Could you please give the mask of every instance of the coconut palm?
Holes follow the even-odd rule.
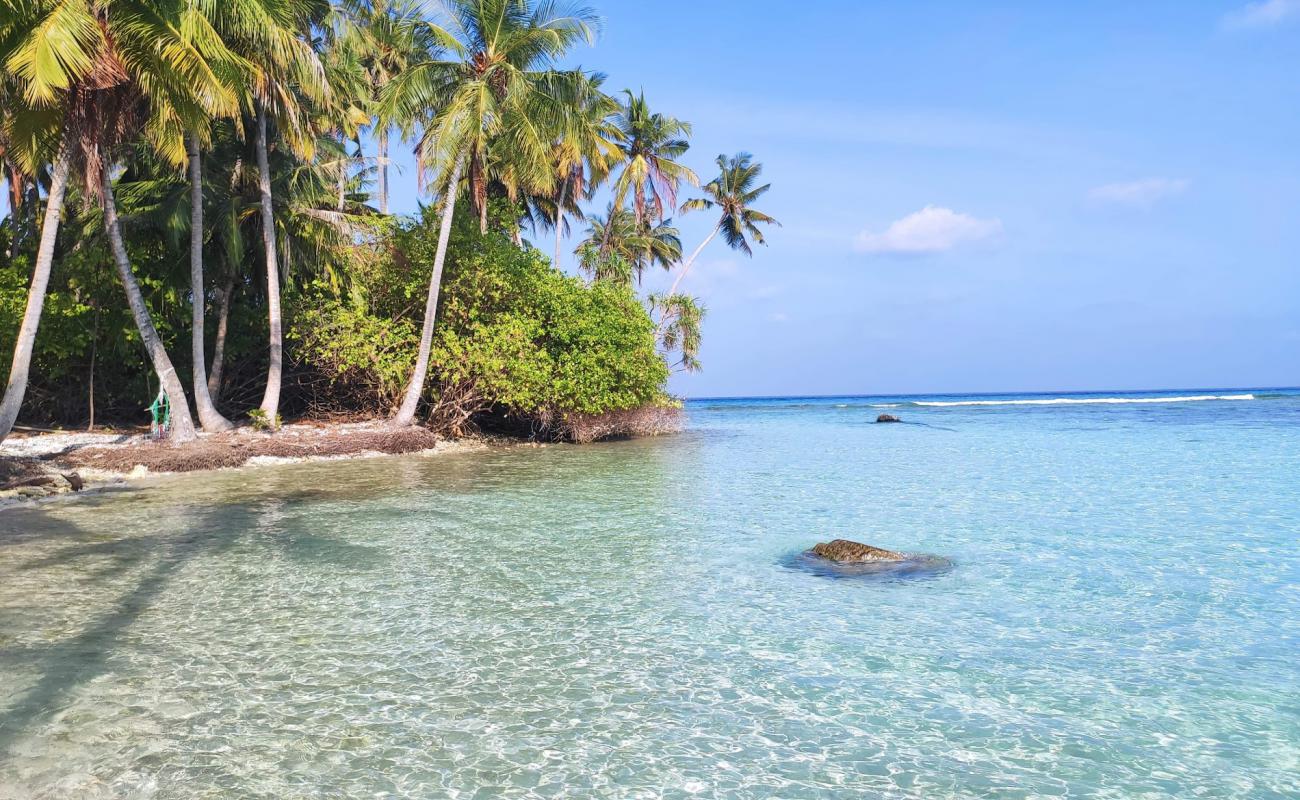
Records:
[[[593,215],[589,221],[586,238],[575,251],[579,256],[580,265],[597,279],[617,277],[617,272],[607,272],[606,261],[615,260],[629,267],[628,282],[634,277],[639,282],[645,269],[657,265],[666,269],[680,260],[682,251],[679,231],[668,220],[652,224],[648,220],[638,223],[632,211],[610,204],[604,217]]]
[[[716,160],[720,174],[702,187],[707,197],[689,200],[681,206],[683,212],[719,208],[721,213],[717,223],[707,236],[683,264],[666,296],[672,297],[693,263],[705,247],[720,233],[729,247],[752,256],[749,238],[759,244],[766,244],[757,224],[779,224],[776,220],[764,213],[751,208],[751,204],[770,189],[770,184],[755,186],[762,169],[761,163],[753,162],[751,154],[742,152],[733,157],[719,155]]]
[[[376,0],[360,13],[360,24],[353,29],[350,38],[358,54],[366,79],[369,105],[373,105],[386,86],[413,64],[429,62],[436,57],[439,43],[430,28],[422,22],[419,4],[413,0]],[[380,114],[373,121],[372,131],[376,144],[376,189],[379,213],[389,214],[389,134],[395,126],[404,135],[410,134],[412,118],[394,119]]]
[[[621,207],[631,194],[636,222],[644,222],[648,217],[661,221],[674,206],[681,182],[698,185],[697,175],[678,161],[689,148],[690,123],[650,110],[643,91],[638,95],[624,89],[625,101],[615,120],[619,132],[623,154],[621,170],[614,183],[614,203]]]
[[[262,0],[252,5],[251,12],[232,19],[219,18],[223,33],[233,49],[257,68],[245,99],[246,108],[251,106],[252,121],[243,127],[253,129],[258,183],[267,301],[269,362],[266,385],[260,409],[272,427],[277,424],[283,370],[283,328],[281,298],[281,267],[276,245],[274,205],[269,153],[271,133],[298,155],[311,157],[317,140],[310,121],[310,103],[326,101],[331,90],[320,57],[312,46],[311,31],[321,26],[330,9],[327,0]]]
[[[147,0],[99,0],[95,2],[38,0],[29,3],[9,4],[0,19],[0,61],[11,79],[19,84],[26,110],[9,129],[27,131],[24,159],[32,173],[43,154],[55,152],[51,186],[29,300],[0,417],[0,431],[7,434],[24,391],[31,350],[48,279],[63,197],[70,174],[78,174],[89,197],[101,200],[104,208],[104,227],[139,333],[172,407],[174,441],[193,439],[194,428],[183,388],[157,334],[137,283],[122,239],[110,176],[118,148],[141,133],[160,156],[179,168],[185,164],[184,130],[214,115],[234,111],[236,98],[230,86],[238,81],[236,62],[197,6]]]
[[[551,132],[560,130],[566,102],[581,94],[581,73],[555,70],[554,63],[580,41],[593,41],[596,17],[590,9],[536,0],[447,0],[445,18],[427,30],[452,57],[446,60],[426,60],[411,65],[385,88],[379,106],[380,119],[419,119],[427,113],[418,147],[420,167],[437,169],[442,195],[441,223],[416,362],[401,405],[392,421],[397,427],[412,424],[426,380],[444,261],[462,173],[468,178],[469,199],[485,230],[490,169],[510,168],[514,184],[539,192],[554,186],[554,173],[550,162]]]
[[[707,310],[696,298],[686,295],[674,294],[670,295],[650,295],[649,302],[651,312],[659,311],[660,320],[658,327],[661,345],[666,353],[679,352],[678,366],[689,373],[701,370],[698,355],[702,340],[702,322]]]
[[[191,332],[192,378],[196,409],[202,427],[208,431],[228,430],[234,425],[217,410],[208,386],[204,333],[205,327],[206,297],[203,256],[204,234],[204,207],[201,148],[198,134],[192,132],[186,136],[191,187],[190,202],[191,221],[190,226],[191,308],[192,328]]]
[[[53,165],[32,280],[29,286],[26,306],[16,340],[4,395],[0,403],[0,441],[7,437],[16,421],[27,387],[31,358],[50,276],[61,213],[69,176],[70,158],[66,150],[60,150]]]
[[[372,120],[368,109],[372,102],[369,76],[362,61],[363,28],[355,25],[348,15],[336,12],[338,18],[330,32],[330,41],[321,56],[325,79],[331,88],[329,102],[316,109],[315,128],[332,133],[330,138],[319,140],[319,151],[323,156],[325,164],[335,175],[335,210],[344,211],[346,204],[352,165],[365,163],[360,146],[360,130]],[[348,152],[348,144],[355,139],[358,148],[353,155]],[[363,166],[356,177],[364,178],[366,172]]]
[[[619,131],[611,118],[618,108],[617,101],[600,91],[605,76],[596,74],[587,77],[589,85],[584,93],[583,102],[568,110],[562,131],[553,146],[552,158],[555,166],[556,190],[550,203],[555,237],[553,263],[559,267],[562,237],[567,231],[566,212],[583,219],[583,213],[578,201],[590,198],[592,191],[606,179],[612,169],[623,157],[618,142]]]

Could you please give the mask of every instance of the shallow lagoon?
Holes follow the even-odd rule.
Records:
[[[153,481],[137,489],[0,512],[0,797],[782,797],[1295,797],[1300,751],[1300,396],[1177,403],[911,407],[890,411],[921,425],[872,425],[886,399],[693,402],[687,434],[657,440],[284,466]],[[818,540],[837,537],[951,558],[953,567],[930,575],[842,577],[798,567],[792,557]]]

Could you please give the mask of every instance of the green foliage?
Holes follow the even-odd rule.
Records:
[[[281,427],[282,423],[281,415],[277,414],[273,418],[269,417],[266,411],[260,408],[255,408],[248,412],[251,426],[255,431],[262,432],[269,432],[277,430]]]
[[[287,337],[293,358],[298,362],[309,365],[328,381],[334,404],[348,409],[387,413],[399,398],[410,373],[418,342],[418,329],[411,319],[376,315],[366,308],[329,294],[322,284],[317,283],[301,296],[290,311],[292,321]]]
[[[486,408],[547,420],[575,412],[597,414],[663,401],[668,370],[655,348],[654,323],[628,287],[604,282],[590,285],[556,270],[539,250],[518,247],[496,227],[484,235],[467,214],[453,229],[434,339],[430,380],[436,413],[459,419]],[[296,305],[289,332],[294,357],[329,380],[332,402],[347,408],[387,409],[399,401],[418,345],[419,320],[436,249],[437,217],[430,208],[421,218],[396,229],[386,255],[369,252],[357,260],[356,275],[366,290],[333,296],[319,283]],[[494,220],[513,214],[502,202],[490,209]]]
[[[435,336],[433,364],[444,385],[472,382],[485,397],[517,414],[600,413],[663,400],[667,369],[656,351],[653,322],[628,287],[605,282],[588,285],[553,268],[546,257],[534,249],[519,249],[500,233],[490,233],[456,253],[444,285],[444,295]]]
[[[206,308],[208,365],[222,364],[211,394],[226,413],[253,405],[267,384],[269,323],[277,294],[268,290],[259,156],[265,155],[273,207],[270,224],[284,300],[287,367],[282,408],[289,414],[341,411],[389,414],[414,373],[439,236],[436,208],[459,198],[437,312],[425,399],[454,429],[484,408],[541,421],[609,414],[664,401],[669,359],[696,370],[703,308],[675,288],[690,267],[671,219],[681,186],[699,182],[685,162],[691,125],[651,109],[643,95],[625,91],[621,101],[605,93],[602,74],[563,67],[576,44],[592,41],[600,25],[592,8],[533,0],[448,0],[438,12],[410,0],[357,4],[318,0],[182,4],[127,0],[32,0],[0,14],[0,171],[13,213],[0,221],[0,379],[4,379],[31,281],[43,204],[39,187],[50,185],[57,153],[70,154],[72,178],[50,264],[52,269],[22,414],[28,422],[141,421],[158,384],[106,243],[98,176],[110,173],[130,265],[161,343],[191,393],[191,303]],[[727,244],[746,252],[770,218],[749,207],[768,187],[757,185],[760,166],[744,155],[717,161],[722,174],[681,210],[723,207],[718,230]],[[377,180],[387,198],[389,140],[395,147],[416,145],[417,186],[432,189],[438,204],[412,221],[375,212],[368,192]],[[563,274],[523,242],[521,224],[564,232],[577,220],[588,223],[587,239],[576,249],[588,283]],[[196,141],[202,165],[202,230],[197,238],[204,276],[191,287],[191,196],[186,139]],[[668,299],[635,296],[645,268],[679,269]],[[603,183],[614,199],[601,218],[584,209]],[[268,115],[269,150],[253,146],[258,112]],[[403,421],[416,404],[417,392],[403,404]]]
[[[144,409],[157,393],[157,384],[125,300],[123,290],[112,269],[104,237],[79,216],[73,216],[64,226],[67,236],[51,280],[34,349],[24,419],[36,423],[86,420],[89,416],[92,392],[97,419],[148,421]],[[136,229],[127,240],[146,299],[161,337],[174,354],[186,355],[183,337],[188,335],[184,293],[171,278],[164,247],[149,232]],[[0,381],[5,379],[26,300],[34,253],[24,250],[0,262]]]

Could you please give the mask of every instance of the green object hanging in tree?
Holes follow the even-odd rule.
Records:
[[[152,438],[159,439],[165,438],[170,431],[171,417],[171,406],[164,389],[160,387],[159,393],[154,401],[148,408],[151,415],[151,425],[150,434]]]

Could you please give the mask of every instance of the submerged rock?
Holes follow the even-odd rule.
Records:
[[[828,543],[820,543],[808,550],[792,554],[785,563],[790,567],[808,571],[820,576],[836,579],[900,579],[933,577],[947,572],[954,566],[949,559],[933,555],[895,552],[848,540],[839,539]]]
[[[901,419],[891,414],[880,414],[875,421],[878,423],[896,423],[901,422]]]
[[[904,554],[845,539],[837,539],[827,543],[818,543],[808,552],[812,555],[839,563],[861,563],[900,562],[906,560],[910,557]]]

